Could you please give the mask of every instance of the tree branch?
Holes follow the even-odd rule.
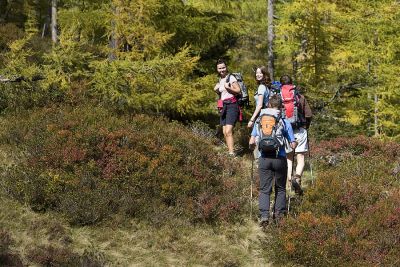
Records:
[[[35,75],[30,79],[25,78],[27,77],[21,76],[16,76],[11,78],[7,78],[0,75],[0,83],[17,82],[27,81],[31,81],[31,82],[45,79],[46,78],[40,75]]]
[[[336,90],[334,94],[331,98],[326,104],[327,105],[328,105],[336,100],[335,99],[339,98],[342,92],[349,91],[358,89],[366,85],[358,83],[349,83],[351,84],[342,85]]]

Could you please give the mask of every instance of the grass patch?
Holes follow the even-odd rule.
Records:
[[[127,219],[118,215],[109,220],[90,226],[72,226],[65,220],[61,219],[58,213],[53,212],[37,213],[15,201],[1,196],[0,203],[0,228],[5,229],[14,241],[9,251],[20,256],[24,264],[31,265],[76,266],[70,264],[89,262],[95,266],[268,266],[268,260],[261,248],[261,240],[265,240],[265,234],[259,228],[257,224],[251,221],[244,221],[240,223],[211,226],[203,224],[194,226],[186,221],[178,218],[158,227],[153,224],[134,219]]]

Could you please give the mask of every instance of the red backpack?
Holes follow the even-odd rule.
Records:
[[[297,128],[301,126],[301,121],[300,117],[298,103],[299,105],[299,94],[294,85],[288,84],[290,85],[283,85],[281,88],[281,94],[282,100],[284,107],[284,111],[285,117],[292,125],[292,127]]]

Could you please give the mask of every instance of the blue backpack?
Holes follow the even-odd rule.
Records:
[[[280,82],[278,81],[273,81],[271,84],[270,94],[270,98],[272,95],[280,94],[281,92],[281,88],[282,86]]]

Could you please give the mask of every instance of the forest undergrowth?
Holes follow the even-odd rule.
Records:
[[[112,116],[100,107],[55,107],[2,117],[1,150],[1,171],[0,262],[12,266],[176,266],[283,266],[394,265],[399,257],[400,224],[399,211],[399,144],[365,137],[340,138],[312,143],[312,158],[308,160],[307,168],[313,166],[314,181],[308,168],[305,174],[305,194],[303,198],[292,198],[289,216],[277,225],[271,225],[262,231],[257,225],[257,186],[258,176],[255,165],[251,176],[251,157],[244,148],[237,159],[227,159],[220,141],[215,136],[215,132],[199,121],[186,127],[179,123],[143,115],[125,116]],[[238,144],[246,139],[247,131],[240,128],[237,137]],[[253,198],[249,200],[251,184]]]
[[[2,118],[1,147],[1,205],[0,228],[2,235],[0,261],[10,265],[66,266],[239,266],[268,265],[268,260],[262,252],[260,242],[265,234],[258,227],[254,220],[249,220],[248,169],[244,169],[240,158],[231,160],[226,157],[220,142],[205,125],[198,122],[187,127],[175,122],[143,115],[125,116],[113,116],[100,107],[58,107],[32,110],[28,113],[13,114]]]

